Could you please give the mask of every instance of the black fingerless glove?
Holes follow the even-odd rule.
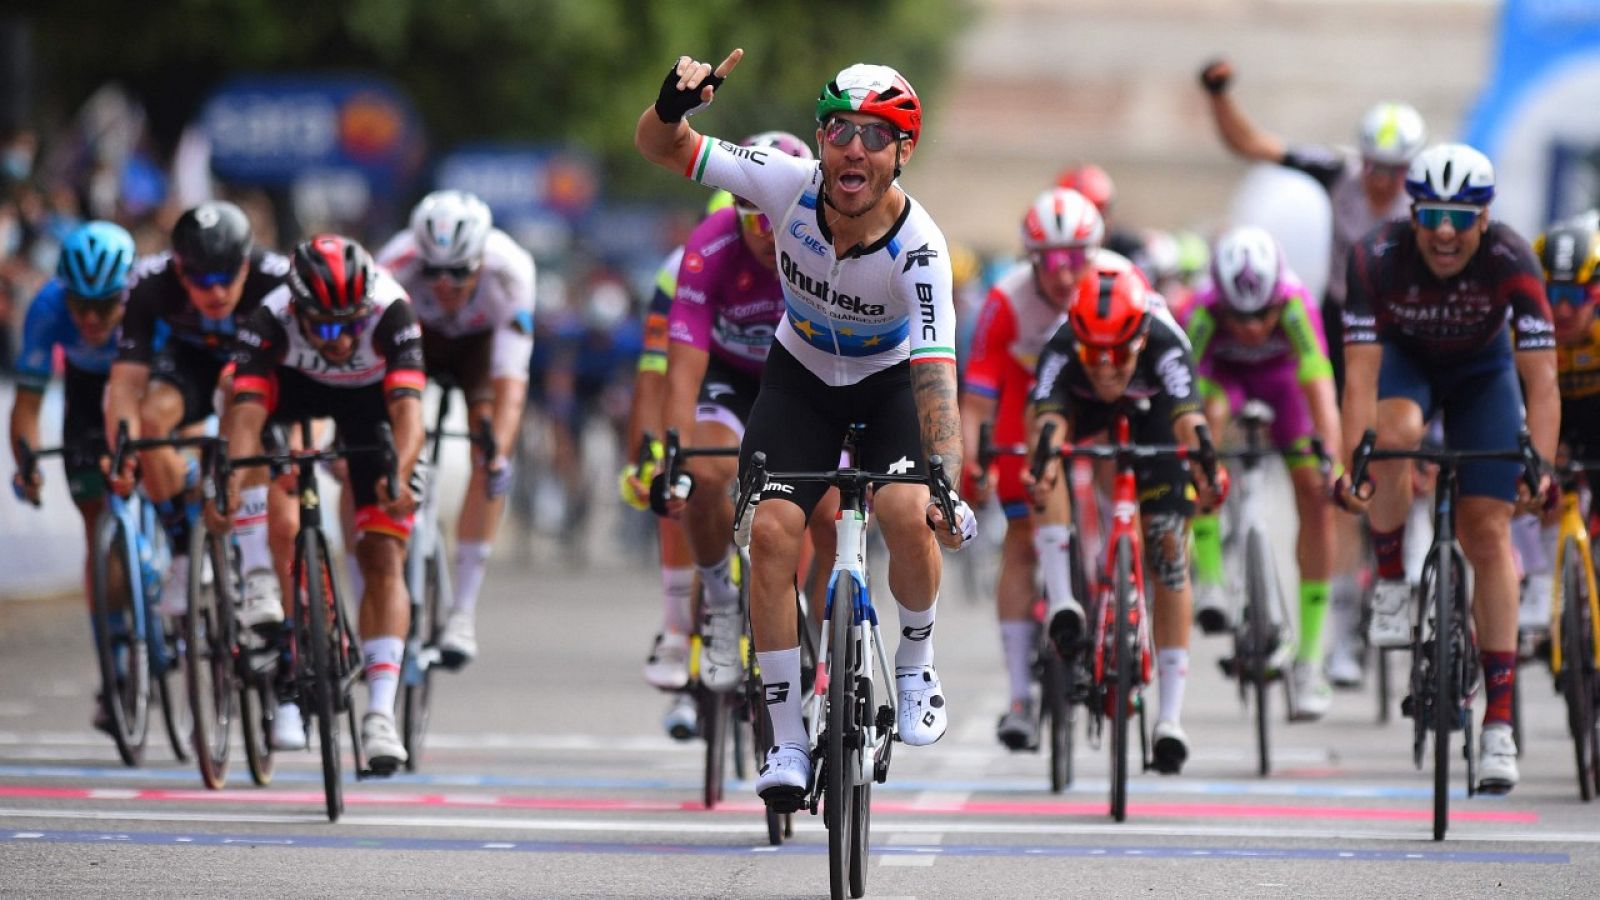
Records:
[[[691,90],[677,88],[679,77],[674,63],[667,74],[654,107],[657,115],[664,123],[673,124],[698,111],[706,105],[701,98],[701,93],[706,86],[718,88],[725,79],[709,73],[699,86]]]
[[[1215,96],[1222,94],[1227,89],[1231,76],[1225,69],[1221,72],[1217,72],[1218,64],[1223,60],[1212,60],[1206,64],[1200,72],[1199,79],[1202,86],[1210,95]]]

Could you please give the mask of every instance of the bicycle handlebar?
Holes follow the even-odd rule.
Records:
[[[930,488],[933,502],[938,504],[952,535],[960,533],[955,517],[953,493],[948,476],[944,469],[942,455],[935,454],[928,457],[928,475],[873,473],[853,468],[846,468],[808,472],[766,472],[766,454],[760,450],[752,454],[747,474],[742,480],[735,506],[734,527],[737,532],[748,508],[761,488],[771,478],[792,482],[820,482],[836,487],[865,484],[877,487],[887,484],[924,484]]]
[[[264,448],[265,452],[257,455],[229,458],[226,452],[228,442],[226,438],[209,439],[220,446],[221,451],[213,453],[212,466],[213,491],[218,499],[218,509],[225,515],[229,513],[228,505],[227,484],[234,469],[258,467],[273,467],[276,471],[281,472],[357,455],[370,454],[379,455],[390,495],[394,497],[398,480],[398,456],[395,449],[392,428],[386,421],[378,426],[379,443],[375,445],[348,447],[336,442],[333,446],[319,450],[311,449],[296,451],[284,447]],[[264,440],[263,444],[277,444],[276,440]],[[277,436],[271,428],[263,433]]]
[[[1546,466],[1532,445],[1530,434],[1525,427],[1519,430],[1517,438],[1518,446],[1514,449],[1493,451],[1405,450],[1375,450],[1376,430],[1370,428],[1365,431],[1352,456],[1351,477],[1351,491],[1364,500],[1372,495],[1372,482],[1366,477],[1369,462],[1373,460],[1404,459],[1431,462],[1452,470],[1464,461],[1515,461],[1522,464],[1522,481],[1531,494],[1538,495],[1540,474]]]
[[[37,450],[33,449],[26,438],[18,437],[16,441],[16,446],[18,466],[18,477],[25,484],[30,483],[37,472],[38,463],[41,458],[52,456],[60,456],[64,454],[65,448],[61,446]],[[40,508],[42,504],[42,499],[29,501],[36,508]]]

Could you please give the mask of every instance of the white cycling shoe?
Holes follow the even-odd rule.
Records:
[[[1153,769],[1162,774],[1179,774],[1190,753],[1190,748],[1186,733],[1177,721],[1158,721],[1154,729],[1153,756]]]
[[[898,734],[903,742],[912,746],[923,746],[935,743],[943,736],[947,728],[947,708],[940,681],[933,666],[897,667],[896,678],[898,697]]]
[[[1232,624],[1226,594],[1222,585],[1196,582],[1193,587],[1194,618],[1203,633],[1209,635],[1214,635],[1226,632]]]
[[[159,601],[155,608],[157,613],[165,617],[176,618],[185,615],[188,609],[188,597],[190,562],[188,554],[173,556],[169,567],[163,579]]]
[[[283,614],[281,587],[275,573],[268,568],[252,569],[244,575],[241,608],[239,614],[240,625],[246,628],[259,629],[274,626],[282,622]]]
[[[290,751],[305,750],[308,745],[307,735],[299,707],[292,702],[281,702],[274,713],[272,725],[271,744],[273,751]]]
[[[699,678],[706,688],[717,693],[728,693],[740,683],[744,671],[740,653],[741,611],[736,603],[730,607],[706,609],[702,622]]]
[[[394,718],[382,713],[368,713],[363,716],[361,729],[363,748],[369,768],[374,775],[388,776],[408,760],[408,755],[400,738]]]
[[[473,613],[462,611],[451,611],[447,616],[438,644],[441,662],[447,669],[456,670],[473,660],[477,654]]]
[[[685,693],[676,696],[663,719],[663,726],[670,737],[676,741],[685,742],[697,737],[699,733],[698,712],[697,703],[692,695]]]
[[[1519,771],[1517,761],[1517,750],[1511,726],[1502,724],[1485,726],[1481,732],[1478,773],[1479,778],[1478,791],[1488,794],[1506,794],[1519,782]]]
[[[1396,648],[1410,645],[1412,638],[1413,613],[1412,608],[1412,592],[1409,584],[1402,580],[1379,580],[1374,586],[1371,618],[1368,629],[1368,639],[1373,646],[1381,648]]]
[[[681,690],[688,685],[688,638],[684,635],[664,632],[657,635],[650,655],[643,669],[644,678],[651,686],[664,690]]]
[[[1328,653],[1325,663],[1325,670],[1328,681],[1335,687],[1345,689],[1360,688],[1364,675],[1360,648],[1354,638],[1346,639],[1341,638],[1335,640]]]
[[[1332,689],[1316,665],[1306,662],[1294,662],[1291,672],[1294,692],[1295,706],[1291,717],[1292,721],[1315,721],[1325,716],[1331,707],[1332,699]]]
[[[765,760],[760,768],[756,786],[757,793],[774,812],[794,812],[800,808],[808,791],[812,769],[810,756],[805,746],[797,744],[779,744],[770,749]]]

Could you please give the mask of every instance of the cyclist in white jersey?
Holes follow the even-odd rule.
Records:
[[[744,53],[737,49],[716,68],[682,56],[666,76],[658,99],[638,120],[635,143],[648,160],[751,202],[774,223],[786,311],[770,353],[742,446],[742,464],[758,449],[766,453],[771,471],[832,469],[846,430],[853,423],[866,423],[856,463],[868,471],[919,472],[927,454],[941,454],[950,473],[962,471],[961,429],[956,397],[955,326],[948,248],[933,220],[894,182],[921,134],[921,106],[910,84],[890,67],[850,66],[823,88],[817,107],[820,161],[806,161],[767,149],[742,147],[699,134],[682,120],[707,104]],[[756,785],[768,804],[793,804],[806,792],[811,770],[801,709],[800,656],[791,593],[808,514],[822,493],[822,485],[769,483],[760,503],[750,533],[752,624],[775,741]],[[957,534],[951,534],[924,486],[886,485],[875,494],[874,511],[890,554],[889,586],[896,599],[903,636],[896,653],[900,737],[910,745],[927,745],[941,738],[948,722],[944,695],[932,663],[932,636],[941,563],[935,541],[955,550],[976,535],[976,522],[966,502],[956,499]]]
[[[532,257],[504,232],[493,227],[490,209],[470,193],[448,190],[428,194],[413,210],[410,228],[391,239],[378,256],[378,263],[391,271],[408,294],[422,327],[427,372],[437,380],[442,374],[462,390],[468,402],[470,423],[489,416],[498,454],[492,460],[474,452],[473,470],[459,516],[452,582],[456,591],[438,644],[444,664],[454,669],[476,656],[474,612],[484,573],[512,480],[512,467],[506,453],[515,441],[524,408],[533,341],[535,267]]]

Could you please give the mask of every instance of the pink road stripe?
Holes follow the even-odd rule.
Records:
[[[699,801],[645,802],[619,799],[496,795],[347,792],[346,803],[355,805],[444,807],[587,811],[671,812],[704,810]],[[1130,816],[1161,818],[1296,818],[1318,820],[1431,821],[1432,809],[1309,806],[1158,803],[1129,803]],[[316,804],[323,800],[322,792],[280,791],[219,792],[182,789],[92,789],[25,786],[0,786],[0,797],[84,800],[88,799],[175,802],[255,802],[271,804]],[[1105,816],[1107,805],[1102,802],[989,802],[973,801],[944,805],[926,805],[875,800],[873,813],[922,815],[1055,816]],[[1521,824],[1538,823],[1538,813],[1512,810],[1452,809],[1452,821]],[[747,814],[765,809],[755,801],[734,801],[718,805],[716,812]]]

